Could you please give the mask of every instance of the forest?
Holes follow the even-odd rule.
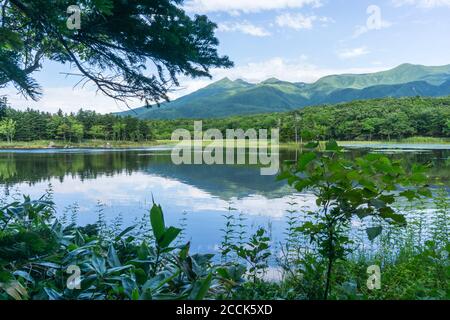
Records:
[[[442,98],[416,98],[388,98],[356,101],[342,104],[307,107],[290,112],[261,114],[252,116],[238,116],[221,119],[203,119],[203,129],[216,128],[220,130],[242,128],[267,129],[280,127],[280,141],[295,141],[296,133],[305,141],[334,139],[338,140],[381,140],[402,139],[415,136],[434,137],[450,137],[450,97]],[[193,119],[188,120],[175,120],[151,121],[151,126],[157,139],[167,139],[174,128],[184,128],[193,130]]]
[[[295,141],[296,135],[305,141],[334,139],[339,140],[381,140],[402,139],[416,136],[445,138],[450,136],[450,97],[440,98],[390,98],[356,101],[342,104],[308,107],[290,112],[231,117],[218,119],[203,119],[203,129],[216,128],[225,133],[225,129],[258,129],[279,127],[281,141]],[[193,119],[167,120],[141,120],[131,116],[122,117],[112,114],[105,115],[81,109],[76,113],[65,114],[61,110],[54,114],[28,109],[24,111],[15,110],[7,106],[7,102],[2,100],[0,110],[0,138],[9,141],[56,140],[75,143],[87,139],[114,141],[132,141],[169,140],[173,131],[179,128],[193,129]]]

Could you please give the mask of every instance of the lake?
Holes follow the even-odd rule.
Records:
[[[283,240],[286,211],[293,208],[288,204],[295,199],[297,209],[303,206],[310,208],[314,206],[314,198],[308,194],[297,194],[283,182],[277,181],[274,176],[261,176],[259,167],[247,165],[172,165],[169,148],[159,147],[147,149],[105,150],[56,149],[16,151],[0,150],[0,180],[1,194],[10,199],[25,193],[35,199],[40,197],[51,187],[59,214],[74,204],[78,206],[77,222],[82,225],[96,222],[101,209],[109,221],[121,220],[124,225],[134,224],[147,214],[153,199],[163,207],[167,224],[176,226],[185,225],[185,238],[192,241],[192,250],[198,252],[214,252],[220,242],[225,220],[223,215],[228,213],[230,207],[238,209],[233,214],[242,214],[250,231],[261,226],[270,226],[274,241]],[[417,162],[432,164],[431,175],[439,178],[448,185],[450,180],[450,146],[408,145],[372,145],[348,146],[347,155],[352,158],[368,152],[383,152],[394,158],[403,158],[407,166]],[[280,161],[295,161],[298,151],[282,149],[280,153]]]

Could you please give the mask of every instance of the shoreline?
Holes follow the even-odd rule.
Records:
[[[58,142],[51,145],[52,141],[45,141],[37,140],[39,141],[21,142],[14,142],[11,144],[0,142],[0,150],[20,150],[24,151],[29,150],[63,150],[79,149],[94,150],[107,150],[124,149],[143,148],[158,147],[167,145],[172,142],[169,140],[161,140],[142,142],[125,142],[103,141],[87,141],[79,143],[62,143]]]
[[[0,150],[22,151],[31,150],[69,150],[74,149],[97,150],[108,150],[127,149],[146,148],[168,146],[172,146],[178,143],[170,140],[158,140],[142,142],[134,142],[96,141],[90,140],[79,143],[63,143],[44,140],[26,142],[14,142],[11,144],[4,142],[0,142]],[[372,141],[336,141],[339,145],[344,147],[367,148],[407,148],[417,146],[430,146],[440,149],[445,149],[450,148],[450,140],[443,138],[426,138],[424,139],[411,139],[384,141],[380,140]],[[294,142],[282,142],[278,146],[283,149],[293,149],[301,147]],[[245,147],[255,146],[255,144],[246,140]],[[207,145],[213,141],[203,141],[203,145]],[[238,140],[237,147],[245,145]],[[192,143],[192,140],[184,141],[187,144]],[[221,142],[225,143],[226,139]]]

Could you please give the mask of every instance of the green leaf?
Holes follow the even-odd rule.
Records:
[[[165,232],[165,225],[163,213],[162,209],[160,205],[153,204],[153,206],[150,213],[150,217],[152,229],[155,237],[158,242],[163,236]]]
[[[285,180],[291,177],[292,176],[291,172],[287,171],[284,171],[278,175],[276,179],[277,179],[277,181]]]
[[[174,227],[169,227],[163,234],[161,238],[158,241],[158,245],[163,248],[165,248],[167,247],[174,241],[181,231],[182,230]]]
[[[344,193],[344,195],[346,198],[347,199],[354,203],[358,203],[364,200],[363,199],[360,189],[352,189],[354,190],[350,190]]]
[[[181,261],[185,260],[189,255],[190,246],[190,242],[189,242],[180,250],[179,255],[179,257]]]
[[[121,272],[125,270],[133,268],[133,265],[125,265],[127,266],[122,266],[111,268],[107,270],[106,275],[110,275],[116,273]]]
[[[139,259],[144,260],[148,258],[149,254],[149,249],[144,240],[139,247],[137,251],[137,255]]]
[[[27,272],[20,270],[18,270],[14,272],[13,275],[21,277],[30,282],[34,284],[35,282],[35,281],[31,275]]]
[[[316,158],[316,154],[311,152],[309,152],[301,155],[298,161],[297,168],[300,171],[304,171],[310,162],[314,160]]]
[[[19,50],[24,46],[23,42],[19,33],[15,32],[4,27],[0,27],[0,37],[2,40],[2,44],[1,42],[0,48],[4,47],[5,49],[12,50]]]
[[[62,294],[51,288],[47,288],[47,287],[43,289],[47,295],[50,301],[51,300],[62,300],[63,298]]]
[[[382,231],[382,227],[380,226],[376,226],[378,227],[371,227],[366,229],[367,234],[370,241],[372,241],[380,235]]]
[[[190,299],[193,300],[203,300],[208,292],[212,281],[212,273],[210,273],[206,278],[202,280],[195,283],[190,295]]]
[[[379,199],[385,203],[386,204],[391,204],[395,202],[395,197],[392,195],[381,195],[380,197],[379,195]]]
[[[60,269],[61,267],[61,265],[55,263],[49,262],[37,262],[39,263],[35,263],[33,264],[49,268],[56,269]]]
[[[223,268],[219,268],[216,270],[218,275],[222,277],[222,278],[229,279],[230,277],[229,273],[228,273],[227,269],[222,267]]]
[[[310,142],[305,145],[304,146],[305,149],[315,149],[319,146],[319,142]]]
[[[406,220],[405,216],[400,214],[396,214],[392,208],[388,207],[384,207],[379,210],[380,214],[383,219],[390,219],[394,222],[400,224],[406,224]]]
[[[354,170],[347,173],[347,179],[355,181],[358,181],[360,178],[360,174],[356,171]]]
[[[137,289],[135,281],[132,278],[128,277],[121,277],[121,283],[125,293],[131,300],[135,289]]]
[[[386,207],[386,203],[380,199],[371,199],[369,202],[369,204],[377,209],[380,209]]]
[[[418,193],[419,194],[424,197],[431,198],[433,196],[431,190],[427,188],[421,188],[417,191]]]
[[[131,300],[135,301],[139,300],[139,292],[138,288],[134,288],[132,292],[131,299]]]
[[[122,237],[131,231],[137,226],[134,225],[129,227],[128,227],[122,231],[118,236],[117,234],[116,240],[118,240],[122,239]]]
[[[340,151],[341,149],[341,147],[339,147],[336,141],[332,140],[326,143],[326,150],[329,151]]]
[[[410,180],[412,183],[419,184],[423,183],[427,181],[427,176],[425,174],[421,173],[415,173],[410,176]]]
[[[167,283],[171,281],[175,278],[180,274],[180,270],[177,271],[177,272],[170,276],[166,273],[160,273],[158,274],[154,277],[146,281],[146,282],[142,287],[143,292],[150,290],[151,294],[159,289]]]
[[[91,259],[91,263],[92,267],[96,273],[101,274],[99,275],[104,275],[106,271],[106,262],[104,258],[96,255],[94,255]]]
[[[357,208],[355,212],[357,216],[361,219],[362,219],[372,214],[372,212],[371,208]]]
[[[411,190],[405,190],[400,193],[400,196],[404,197],[408,199],[408,201],[411,201],[418,197],[417,196],[416,192],[415,192]]]
[[[374,162],[380,160],[378,159],[385,157],[381,154],[375,153],[370,153],[366,155],[365,155],[364,159],[368,160],[366,161]]]
[[[108,16],[111,15],[112,15],[113,12],[112,11],[114,7],[114,5],[113,1],[109,0],[93,0],[93,2],[95,6],[98,10],[101,13]]]
[[[309,180],[303,179],[305,180],[301,180],[294,184],[296,185],[294,186],[297,191],[302,191],[310,185],[310,184]]]
[[[121,265],[119,258],[118,259],[117,253],[113,245],[111,244],[109,247],[107,257],[110,267],[120,267]]]

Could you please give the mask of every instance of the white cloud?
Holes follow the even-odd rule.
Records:
[[[27,108],[39,109],[39,110],[51,112],[57,112],[60,108],[65,112],[77,111],[81,108],[85,109],[94,110],[100,113],[117,112],[122,110],[126,110],[126,106],[122,103],[118,103],[114,100],[100,93],[98,93],[92,88],[87,87],[83,88],[79,87],[75,88],[69,86],[67,87],[44,87],[41,99],[37,101],[26,99],[22,96],[17,94],[16,90],[12,88],[8,88],[4,90],[4,94],[6,94],[8,98],[8,102],[15,108],[23,110]],[[137,100],[128,102],[130,107],[138,107],[143,105],[143,103]]]
[[[189,94],[225,77],[229,78],[232,80],[241,79],[253,83],[257,83],[273,77],[281,80],[293,82],[304,82],[309,83],[317,81],[320,78],[328,75],[353,73],[357,74],[378,72],[387,69],[392,66],[375,65],[371,67],[363,68],[332,69],[328,68],[320,68],[308,62],[307,57],[302,55],[298,59],[292,60],[287,60],[280,57],[274,57],[270,59],[262,61],[249,63],[237,66],[232,69],[214,69],[211,71],[213,76],[213,80],[201,79],[193,79],[185,78],[180,81],[183,87],[178,91],[175,92],[170,96],[174,99],[186,94]]]
[[[337,22],[332,18],[328,17],[319,17],[318,21],[322,23],[322,26],[328,26],[329,23],[333,23]]]
[[[290,8],[290,9],[301,8],[308,5],[314,7],[320,7],[322,4],[321,0],[190,0],[186,2],[184,7],[187,11],[196,13],[219,12],[221,11],[235,13],[243,12],[245,13]]]
[[[312,29],[313,25],[313,22],[317,20],[318,18],[319,17],[313,15],[311,16],[306,16],[300,13],[296,14],[286,13],[276,17],[276,24],[281,27],[288,27],[296,30],[305,29]]]
[[[450,0],[392,0],[395,6],[414,5],[418,7],[425,8],[449,7],[450,7]]]
[[[370,53],[370,51],[365,47],[359,47],[357,48],[345,49],[337,53],[340,59],[349,59],[354,58],[365,55]]]
[[[294,60],[289,60],[279,57],[275,57],[270,59],[258,62],[253,62],[233,68],[229,70],[213,70],[214,81],[224,77],[228,77],[231,79],[237,79],[241,78],[250,82],[256,83],[267,79],[273,77],[283,80],[293,82],[313,82],[324,76],[335,74],[352,73],[367,73],[379,71],[386,69],[381,67],[371,68],[358,68],[338,69],[320,68],[309,62],[304,57]]]
[[[264,37],[269,36],[272,34],[263,28],[256,26],[251,23],[247,21],[242,21],[244,22],[227,22],[219,24],[218,31],[225,32],[241,32],[245,34],[257,37]]]

